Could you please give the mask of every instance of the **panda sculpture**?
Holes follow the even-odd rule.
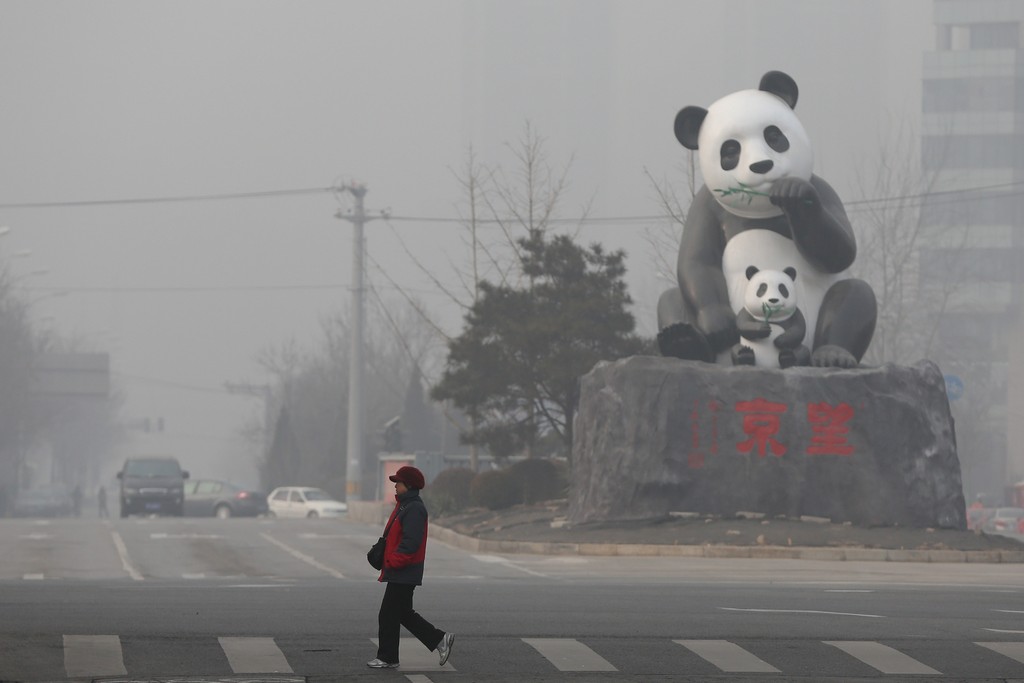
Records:
[[[780,271],[792,265],[801,274],[795,288],[809,333],[800,342],[810,348],[812,366],[850,368],[858,366],[872,338],[877,315],[875,295],[868,284],[847,274],[856,256],[856,239],[840,198],[828,183],[812,173],[813,159],[810,139],[794,111],[798,93],[795,81],[785,73],[774,71],[764,74],[758,89],[742,90],[722,97],[707,108],[687,106],[675,116],[675,136],[684,147],[698,151],[700,168],[705,184],[693,200],[687,216],[677,262],[678,286],[664,293],[658,303],[659,345],[662,355],[709,362],[731,363],[730,349],[740,341],[737,315],[743,307],[747,281],[745,270],[750,263],[758,263],[762,269]]]
[[[797,304],[795,283],[797,274],[794,268],[788,267],[781,271],[771,270],[760,270],[755,266],[749,266],[745,272],[748,279],[744,300],[744,308],[737,314],[737,324],[741,340],[732,350],[732,360],[734,365],[755,365],[765,367],[785,368],[797,365],[807,365],[810,360],[810,350],[802,343],[806,332],[805,320]]]

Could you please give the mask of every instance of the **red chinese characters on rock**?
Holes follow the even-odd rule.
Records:
[[[787,407],[783,404],[770,402],[762,398],[758,398],[751,401],[736,402],[736,412],[745,413],[743,417],[743,430],[750,438],[737,444],[737,450],[742,453],[750,453],[756,445],[758,457],[766,457],[766,449],[770,449],[773,455],[780,457],[787,451],[787,447],[774,438],[780,428],[780,415],[786,411]]]
[[[853,454],[853,447],[846,442],[846,438],[849,428],[846,424],[854,415],[853,408],[844,402],[834,407],[824,402],[815,404],[810,402],[807,406],[807,418],[813,430],[812,443],[805,451],[811,455],[838,455],[847,456]]]
[[[734,405],[735,412],[742,417],[742,431],[748,438],[736,444],[736,451],[745,454],[756,452],[758,457],[763,458],[769,454],[781,458],[790,449],[784,442],[786,435],[780,433],[782,426],[782,416],[789,410],[786,404],[774,402],[759,397],[748,401],[739,401]],[[806,420],[812,431],[811,441],[805,450],[805,454],[814,456],[825,455],[849,456],[853,454],[853,446],[848,443],[849,423],[854,416],[854,408],[845,402],[836,406],[823,402],[807,404]],[[710,417],[702,420],[701,401],[695,401],[689,416],[691,433],[687,463],[689,469],[702,469],[706,463],[706,454],[718,455],[718,418],[723,406],[719,401],[708,401],[707,408]],[[710,429],[707,449],[701,447],[701,426],[709,423]]]
[[[693,469],[702,469],[705,463],[705,455],[700,446],[700,401],[694,401],[693,409],[690,415],[691,421],[691,449],[688,455],[688,468]],[[723,405],[713,400],[708,402],[708,409],[711,415],[711,427],[710,442],[708,452],[713,456],[718,455],[718,413]]]

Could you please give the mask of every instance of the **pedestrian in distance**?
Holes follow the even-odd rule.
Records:
[[[401,627],[405,627],[427,648],[438,653],[440,667],[448,661],[454,641],[454,634],[442,631],[434,626],[413,609],[413,593],[417,585],[422,585],[428,530],[428,512],[419,494],[426,484],[422,471],[414,467],[404,466],[388,479],[395,483],[396,503],[386,527],[384,563],[378,581],[387,583],[378,617],[378,649],[376,658],[366,663],[371,668],[390,669],[399,667],[399,651]]]
[[[101,485],[98,490],[97,493],[98,511],[99,517],[104,518],[109,517],[107,505],[107,496],[105,487]]]

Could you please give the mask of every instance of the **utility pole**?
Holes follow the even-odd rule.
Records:
[[[365,186],[357,184],[350,184],[339,187],[340,191],[349,192],[355,199],[354,211],[343,213],[339,210],[335,217],[353,223],[353,266],[351,296],[352,319],[351,328],[347,434],[346,501],[363,501],[362,483],[365,448],[364,425],[365,419],[364,384],[365,376],[364,351],[365,292],[364,277],[365,244],[363,225],[376,217],[366,217],[363,200],[367,190]]]

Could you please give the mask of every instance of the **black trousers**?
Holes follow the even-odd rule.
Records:
[[[413,593],[416,586],[409,584],[400,584],[388,582],[379,612],[378,649],[377,658],[388,663],[399,663],[400,632],[402,625],[415,636],[429,650],[434,651],[444,636],[444,632],[436,628],[413,609]]]

